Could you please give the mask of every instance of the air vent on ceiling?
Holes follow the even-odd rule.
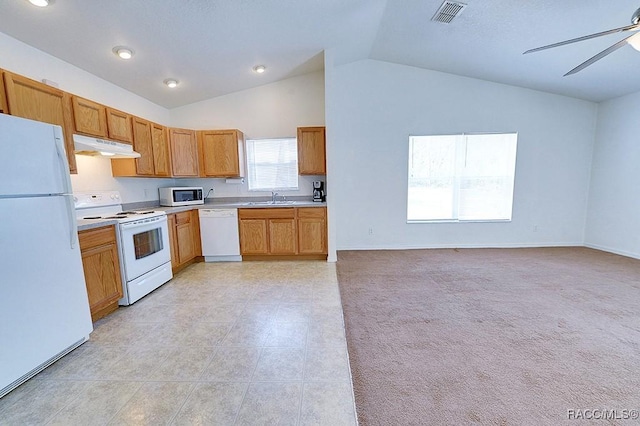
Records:
[[[448,24],[452,22],[454,18],[458,16],[461,12],[467,5],[463,3],[456,2],[445,0],[432,18],[432,21],[434,21]]]

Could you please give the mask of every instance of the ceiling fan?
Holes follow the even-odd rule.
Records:
[[[532,53],[573,43],[620,32],[632,31],[636,31],[640,30],[640,8],[634,12],[631,20],[632,24],[624,27],[609,30],[568,40],[528,50],[524,54]],[[564,76],[572,75],[580,71],[613,52],[627,44],[629,44],[637,50],[640,50],[640,33],[634,33],[597,54],[591,58],[569,71]]]

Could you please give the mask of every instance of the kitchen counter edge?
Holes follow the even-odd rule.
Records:
[[[168,214],[172,214],[197,209],[248,208],[288,208],[327,207],[327,202],[297,202],[294,204],[257,204],[249,205],[245,202],[209,202],[204,204],[196,205],[172,207],[158,206],[138,210],[147,210],[152,209],[166,212]],[[77,219],[78,231],[82,231],[117,224],[117,220],[107,219],[101,221]]]

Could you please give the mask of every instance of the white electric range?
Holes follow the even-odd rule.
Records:
[[[74,199],[77,219],[88,221],[117,220],[116,230],[121,273],[123,284],[123,298],[119,300],[119,305],[130,305],[173,278],[172,272],[167,217],[164,211],[145,210],[137,211],[123,211],[119,191],[114,191],[74,192]]]

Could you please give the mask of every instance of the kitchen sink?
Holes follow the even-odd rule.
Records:
[[[262,201],[248,202],[242,203],[242,205],[249,206],[270,205],[293,205],[297,203],[296,201],[288,201],[280,200],[275,202],[271,201]]]

